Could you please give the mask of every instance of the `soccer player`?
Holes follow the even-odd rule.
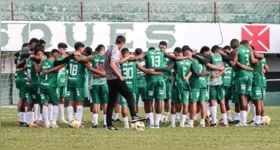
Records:
[[[58,50],[57,49],[53,49],[50,54],[50,57],[46,60],[43,61],[42,66],[40,78],[40,91],[41,103],[43,106],[42,113],[43,111],[43,117],[45,125],[45,128],[58,128],[57,123],[57,119],[59,111],[58,102],[59,99],[57,94],[57,90],[58,80],[57,82],[58,76],[58,70],[59,70],[64,67],[67,62],[74,56],[72,55],[68,56],[61,60],[57,61],[57,60],[60,55]],[[53,112],[49,111],[48,105],[49,103],[53,105]],[[49,116],[52,116],[52,120],[50,120]]]
[[[40,96],[38,92],[39,86],[39,74],[42,65],[44,52],[43,51],[43,47],[41,44],[37,44],[34,49],[34,55],[37,56],[35,57],[41,61],[38,63],[31,59],[27,61],[26,65],[27,69],[27,76],[29,88],[28,87],[27,99],[28,103],[27,116],[27,126],[28,124],[30,128],[35,128],[39,127],[35,124],[34,123],[34,113],[36,111],[38,111],[39,107],[39,103],[41,102]],[[35,107],[34,104],[38,104],[38,106],[37,108]],[[33,112],[32,113],[33,105],[34,107],[34,112]]]
[[[252,50],[249,49],[248,46],[243,45],[239,45],[239,41],[235,39],[234,38],[231,42],[232,49],[233,47],[234,49],[234,64],[236,64],[237,65],[236,70],[236,83],[235,81],[237,93],[239,98],[241,113],[241,122],[235,126],[247,126],[247,118],[248,100],[248,96],[250,96],[252,88],[252,78],[253,74],[252,71],[241,68],[238,64],[239,63],[242,65],[249,67],[253,67],[250,65],[253,64],[257,61]]]
[[[59,70],[58,73],[57,78],[58,76],[57,83],[57,92],[59,100],[59,104],[60,120],[61,123],[68,123],[65,118],[64,113],[64,106],[67,90],[67,75],[66,66],[65,66]],[[66,43],[59,43],[57,47],[58,47],[59,54],[60,54],[57,60],[61,60],[65,58],[67,56],[66,52],[68,47]]]
[[[190,81],[191,88],[190,111],[190,118],[188,123],[188,127],[193,127],[193,123],[197,112],[197,103],[199,103],[201,111],[201,118],[200,125],[201,127],[205,127],[206,110],[206,106],[205,103],[208,99],[208,95],[209,95],[207,90],[208,76],[206,76],[210,73],[208,72],[206,67],[208,67],[212,69],[221,71],[225,68],[222,66],[216,66],[209,63],[210,61],[203,58],[209,56],[211,52],[209,47],[205,46],[203,46],[200,51],[200,54],[195,55],[194,58],[195,58],[193,62],[194,70],[202,75],[203,76],[198,76],[194,74],[191,76]]]
[[[253,67],[254,69],[253,74],[252,93],[252,99],[254,103],[256,109],[255,112],[257,113],[252,115],[255,116],[254,122],[253,122],[249,125],[254,126],[259,126],[263,125],[263,120],[265,119],[261,118],[265,115],[263,114],[264,110],[264,106],[263,101],[265,99],[266,83],[266,79],[264,73],[266,73],[268,71],[268,67],[266,63],[266,59],[264,58],[262,59],[257,59],[256,63]],[[252,46],[249,48],[254,50],[254,47]]]
[[[170,80],[171,75],[171,71],[167,71],[169,72],[164,72],[164,77],[165,83],[166,89],[165,87],[166,98],[164,100],[164,114],[161,119],[161,122],[164,124],[168,122],[168,120],[170,108],[171,89],[171,78]],[[162,40],[159,44],[159,49],[162,51],[166,52],[167,48],[167,42],[163,41]],[[168,58],[166,58],[162,61],[164,61],[164,64],[163,64],[165,67],[169,65],[167,64],[170,64],[171,60]],[[179,114],[179,119],[180,117],[180,112]]]
[[[26,98],[26,94],[27,82],[26,73],[24,71],[24,65],[22,65],[22,67],[17,68],[15,74],[15,79],[16,87],[18,90],[19,94],[18,111],[18,126],[27,126],[26,121],[26,117],[25,104],[27,103]],[[18,65],[19,63],[19,53],[18,51],[15,55],[16,59],[15,60],[15,64]],[[28,43],[24,43],[22,46],[22,48],[27,47],[28,45]]]
[[[159,123],[161,119],[162,105],[162,100],[166,98],[166,88],[165,83],[164,76],[160,75],[146,75],[146,79],[147,85],[146,93],[147,105],[149,114],[150,128],[159,128]],[[158,50],[150,50],[144,53],[143,53],[136,57],[137,61],[143,58],[145,58],[146,68],[151,69],[157,69],[165,67],[164,65],[164,61],[165,57],[169,58],[173,60],[181,60],[189,58],[186,56],[177,57],[164,51]],[[156,99],[155,107],[156,115],[156,120],[154,124],[153,115],[153,108],[152,110],[153,99]]]
[[[137,68],[145,73],[150,74],[155,74],[155,75],[160,74],[162,73],[157,73],[152,70],[154,69],[148,69],[144,68],[138,61],[131,60],[133,61],[129,61],[130,57],[130,56],[134,56],[132,55],[130,55],[129,50],[126,48],[121,49],[122,57],[120,61],[122,74],[129,89],[133,94],[134,100],[136,100],[136,91],[137,91],[136,87],[137,81],[137,77],[138,73],[137,72]],[[124,98],[120,95],[119,96],[120,104],[122,107],[122,111],[124,126],[124,128],[129,128],[128,119],[128,115],[127,104]],[[134,103],[135,105],[137,104],[135,103]]]
[[[97,128],[98,126],[98,106],[100,103],[103,113],[103,128],[105,128],[107,127],[106,118],[107,109],[108,97],[108,86],[106,82],[106,78],[105,76],[101,76],[97,74],[93,74],[90,85],[90,92],[89,94],[90,100],[92,104],[92,114],[93,124],[93,128]],[[104,72],[105,52],[105,46],[101,44],[97,46],[95,50],[97,53],[97,54],[92,56],[91,63],[93,68],[97,69],[99,71]]]
[[[43,51],[45,52],[46,48],[46,42],[42,39],[40,39],[39,41],[39,45],[40,43],[43,47]]]

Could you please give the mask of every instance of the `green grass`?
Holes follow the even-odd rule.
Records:
[[[132,129],[123,129],[123,124],[115,125],[121,129],[118,131],[110,131],[104,130],[100,125],[100,128],[96,129],[91,128],[91,117],[89,113],[89,108],[85,109],[84,117],[85,129],[78,129],[68,128],[67,125],[60,125],[61,128],[55,129],[45,129],[41,128],[37,129],[21,128],[17,127],[17,113],[16,109],[1,109],[1,148],[52,148],[103,148],[183,148],[187,147],[190,148],[280,148],[280,107],[266,107],[265,112],[271,119],[271,125],[264,127],[234,127],[224,128],[220,127],[214,128],[204,128],[196,127],[192,129],[186,128],[168,128],[168,125],[161,126],[161,129],[147,129],[143,131],[136,131]]]

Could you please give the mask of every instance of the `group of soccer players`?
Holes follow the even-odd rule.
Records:
[[[176,47],[173,52],[166,52],[168,48],[167,42],[161,41],[157,50],[153,46],[144,52],[141,48],[137,48],[132,54],[128,48],[120,48],[121,75],[134,97],[135,111],[139,112],[138,104],[141,99],[144,103],[144,109],[149,128],[159,128],[161,123],[167,124],[171,112],[171,128],[176,127],[176,121],[182,127],[194,127],[194,122],[201,113],[200,126],[204,127],[208,126],[213,127],[217,126],[228,127],[230,123],[239,126],[247,126],[248,106],[252,106],[253,118],[249,125],[254,126],[264,126],[264,106],[263,101],[265,96],[266,82],[265,74],[268,69],[264,55],[256,53],[247,40],[240,41],[233,39],[229,46],[221,47],[214,45],[211,49],[204,45],[199,52],[194,51],[188,46]],[[17,68],[15,77],[20,99],[18,105],[18,125],[33,128],[43,127],[48,128],[58,128],[57,121],[59,114],[61,123],[68,123],[76,119],[82,123],[84,101],[89,100],[92,119],[92,127],[97,129],[99,121],[98,116],[100,110],[103,117],[103,127],[107,128],[106,120],[108,97],[109,93],[106,76],[106,70],[104,66],[106,49],[104,45],[98,45],[93,52],[91,47],[86,47],[80,41],[74,44],[75,52],[67,52],[68,45],[64,43],[59,43],[57,49],[53,49],[50,53],[45,53],[46,41],[33,38],[29,43],[23,44],[22,48],[16,55],[15,61]],[[124,128],[129,128],[128,115],[128,105],[125,98],[119,95],[115,107],[114,122],[121,122],[119,118],[120,107],[123,119]],[[230,99],[235,105],[235,119],[232,118],[230,107]],[[220,104],[221,120],[217,121],[217,104]],[[64,116],[64,107],[66,99],[68,122]],[[164,106],[164,111],[162,116],[162,106]],[[154,121],[154,112],[156,113]]]

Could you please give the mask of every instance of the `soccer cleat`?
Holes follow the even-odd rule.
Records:
[[[50,125],[47,125],[45,124],[41,127],[46,128],[50,128]]]
[[[84,128],[84,125],[80,124],[78,128]]]
[[[168,127],[171,128],[175,128],[176,126],[174,123],[172,126],[172,124]]]
[[[166,117],[164,116],[161,120],[162,125],[163,124],[166,124],[168,122]]]
[[[148,128],[153,129],[154,127],[154,125],[151,125],[146,128]]]
[[[107,128],[105,129],[110,130],[119,130],[113,126],[107,126]]]
[[[70,123],[65,120],[60,120],[60,123],[63,124],[68,124]]]
[[[251,123],[252,125],[255,124],[255,121],[253,120],[248,123],[250,127]]]
[[[39,126],[35,124],[29,124],[28,127],[31,128],[39,128]]]
[[[194,128],[194,125],[192,124],[187,124],[186,127],[190,128]]]
[[[124,125],[124,128],[127,129],[129,128],[129,125]]]
[[[212,124],[211,122],[210,127],[217,127],[217,125],[216,124]]]
[[[240,121],[238,124],[235,124],[236,127],[242,127],[242,125]]]
[[[154,125],[154,128],[160,128],[159,125]]]
[[[146,118],[145,122],[146,121],[147,124],[149,122],[149,118]]]
[[[121,123],[122,122],[118,117],[116,120],[112,120],[112,122],[117,123]]]
[[[33,123],[40,127],[43,127],[44,123],[44,122],[40,120],[37,120]]]
[[[240,122],[240,120],[234,120],[234,124],[239,124]]]
[[[200,127],[205,128],[205,124],[200,124]]]
[[[234,120],[230,119],[228,119],[228,123],[230,124],[234,124]]]
[[[18,122],[18,126],[21,127],[28,127],[27,123],[23,122]]]
[[[51,123],[50,128],[59,128],[59,126],[57,125],[52,125]]]
[[[181,122],[180,125],[181,128],[184,128],[185,127],[185,123],[183,122]]]
[[[132,123],[139,121],[145,121],[146,119],[146,118],[138,116],[133,116],[131,120],[131,124]]]
[[[253,127],[256,126],[261,126],[261,124],[257,124],[256,122],[252,123],[248,125]]]
[[[222,122],[218,124],[220,125],[218,126],[223,127],[228,127],[228,124],[226,124]]]
[[[242,124],[242,127],[247,127],[247,124]]]
[[[175,119],[175,120],[176,123],[180,123],[181,122],[180,119]]]
[[[107,127],[107,125],[103,125],[103,128],[106,129]]]
[[[95,125],[93,124],[92,128],[98,128],[98,125]]]

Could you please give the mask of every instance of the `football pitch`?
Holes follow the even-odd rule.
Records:
[[[24,127],[17,127],[17,110],[4,108],[1,109],[1,148],[72,148],[280,148],[280,107],[265,107],[265,114],[271,118],[271,123],[269,126],[261,127],[237,127],[231,126],[228,128],[219,127],[213,128],[201,128],[198,126],[194,128],[168,128],[169,124],[165,125],[161,125],[161,129],[146,129],[143,131],[136,131],[132,129],[124,129],[122,123],[114,125],[121,130],[115,131],[110,131],[102,129],[102,117],[99,116],[100,123],[99,124],[100,128],[96,129],[91,128],[91,117],[88,108],[84,109],[84,119],[85,129],[80,129],[68,128],[68,125],[57,124],[61,127],[57,129],[47,129],[41,128],[35,129],[31,129]],[[143,112],[139,113],[144,116]],[[250,115],[248,119],[252,119]]]

